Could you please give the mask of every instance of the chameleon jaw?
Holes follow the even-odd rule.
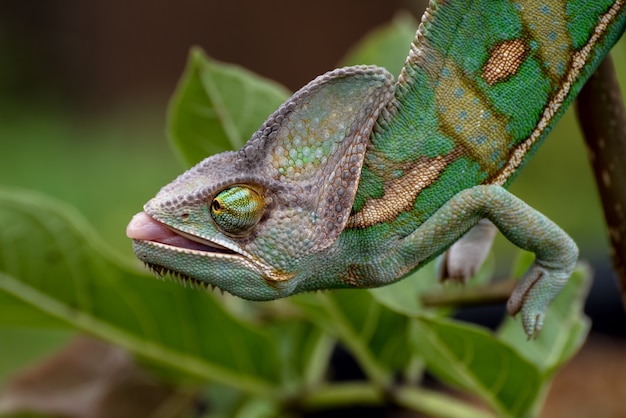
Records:
[[[170,274],[206,285],[213,284],[208,281],[196,278],[193,275],[163,261],[168,259],[167,255],[179,254],[203,263],[228,263],[250,271],[261,277],[269,285],[274,285],[278,282],[290,280],[293,275],[278,271],[255,257],[232,244],[212,241],[186,233],[160,222],[144,212],[140,212],[133,217],[126,230],[127,236],[133,240],[133,249],[137,256],[148,265],[150,269],[161,275]],[[156,253],[160,253],[159,257],[151,257]]]
[[[174,254],[184,254],[191,257],[200,257],[208,259],[222,260],[241,265],[246,268],[255,272],[265,278],[266,272],[266,267],[258,262],[253,262],[239,254],[234,252],[223,252],[201,249],[194,249],[181,246],[176,246],[156,241],[133,239],[133,248],[138,255],[146,264],[150,269],[161,275],[168,274],[180,275],[185,279],[189,279],[196,282],[205,284],[205,281],[196,279],[185,273],[179,271],[174,268],[156,262],[140,256],[141,250],[149,248],[153,250],[163,252],[163,251]],[[218,247],[207,246],[206,248],[216,249]]]

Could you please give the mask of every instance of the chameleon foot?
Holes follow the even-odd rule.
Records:
[[[531,340],[536,338],[542,327],[544,317],[549,305],[559,292],[565,285],[572,271],[557,269],[552,269],[540,266],[535,262],[529,269],[517,285],[507,303],[507,310],[510,315],[514,316],[521,311],[522,323],[525,332]]]

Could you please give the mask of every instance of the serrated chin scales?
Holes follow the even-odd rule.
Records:
[[[223,296],[225,291],[217,286],[195,279],[184,274],[167,268],[162,266],[145,262],[146,267],[158,278],[163,280],[168,279],[173,281],[177,281],[185,287],[190,286],[190,288],[201,290],[202,289],[208,291],[210,290],[214,292],[217,288]]]

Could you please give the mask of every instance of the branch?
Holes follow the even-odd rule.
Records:
[[[588,149],[588,153],[601,199],[612,248],[613,264],[619,280],[624,306],[626,306],[626,116],[622,97],[611,58],[607,56],[583,88],[577,100],[576,110]]]
[[[426,307],[460,307],[479,306],[489,304],[494,304],[505,303],[510,296],[518,281],[517,279],[509,279],[507,280],[493,282],[483,286],[477,287],[467,287],[459,286],[458,289],[443,289],[439,291],[423,294],[420,298],[422,304]]]

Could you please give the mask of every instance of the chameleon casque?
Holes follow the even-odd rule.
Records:
[[[521,279],[506,305],[510,314],[521,313],[524,330],[531,338],[539,332],[547,306],[569,279],[579,252],[571,238],[550,220],[505,190],[626,28],[625,0],[447,0],[433,0],[424,14],[397,83],[385,69],[372,66],[345,67],[326,73],[299,90],[268,118],[242,149],[209,157],[161,189],[126,228],[137,256],[159,273],[171,273],[252,300],[272,300],[305,291],[336,288],[367,288],[392,284],[446,251],[443,276],[463,281],[480,267],[493,239],[494,225],[514,244],[537,255],[534,263]]]

